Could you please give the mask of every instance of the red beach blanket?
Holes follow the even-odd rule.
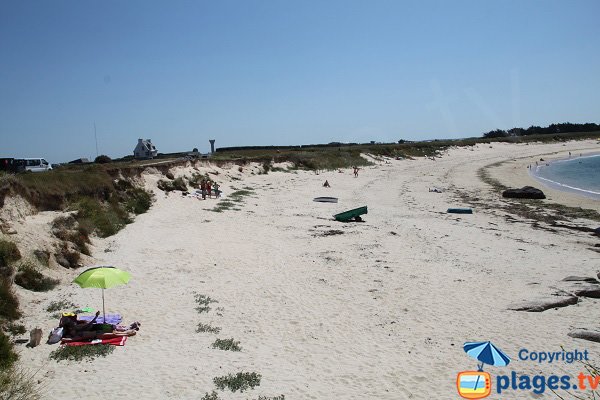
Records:
[[[96,345],[97,344],[108,344],[118,346],[124,346],[127,339],[127,335],[108,339],[97,339],[90,341],[66,341],[64,340],[60,343],[70,346]]]

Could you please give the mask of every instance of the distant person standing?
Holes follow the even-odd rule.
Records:
[[[212,198],[211,186],[211,182],[209,179],[206,184],[206,188],[209,198]]]
[[[353,167],[354,172],[354,176],[355,178],[359,176],[358,175],[359,168],[356,166]]]
[[[216,182],[213,183],[215,193],[215,197],[218,198],[220,197],[220,193],[219,189],[220,187],[218,183]]]
[[[205,200],[206,198],[206,184],[205,180],[202,180],[200,186],[201,191],[202,195],[202,199]]]

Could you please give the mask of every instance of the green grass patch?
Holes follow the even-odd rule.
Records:
[[[13,322],[9,322],[6,326],[6,331],[10,333],[11,335],[16,336],[26,334],[27,330],[25,326],[21,324],[17,324]]]
[[[225,390],[226,388],[234,392],[238,391],[243,392],[248,389],[252,389],[260,385],[261,375],[255,372],[250,373],[248,372],[239,372],[236,374],[230,374],[226,376],[216,377],[212,379],[217,388],[221,390]]]
[[[22,262],[19,267],[14,282],[25,289],[37,292],[45,292],[54,289],[59,284],[59,280],[47,277],[37,270],[34,264],[30,262]]]
[[[4,277],[0,277],[0,317],[1,317],[9,321],[13,321],[19,319],[22,315],[19,309],[19,302],[17,297],[13,290],[12,285],[10,279]]]
[[[71,206],[77,211],[77,218],[80,227],[90,232],[94,232],[100,237],[104,238],[115,234],[127,224],[132,222],[127,211],[114,199],[108,202],[103,202],[95,198],[88,197],[80,199]]]
[[[15,243],[5,240],[0,240],[0,267],[8,266],[11,263],[17,261],[22,257]]]
[[[218,301],[208,296],[201,294],[196,294],[195,296],[195,300],[198,305],[195,309],[198,313],[202,313],[210,311],[211,309],[209,305],[212,303],[218,303]]]
[[[70,301],[66,300],[62,300],[58,301],[52,301],[46,309],[46,311],[50,313],[54,313],[60,311],[70,311],[77,307],[75,304]]]
[[[184,179],[183,180],[182,176],[171,181],[165,180],[159,180],[157,183],[157,187],[161,190],[167,192],[173,191],[174,190],[187,191],[188,189]]]
[[[197,334],[198,333],[212,333],[217,334],[221,331],[221,327],[215,327],[208,324],[199,323],[196,329]]]
[[[49,358],[58,361],[65,360],[79,361],[83,360],[90,361],[100,357],[105,357],[114,351],[114,346],[99,344],[97,345],[75,346],[68,346],[64,345],[50,353]]]
[[[137,215],[142,214],[148,211],[152,204],[153,199],[151,194],[145,190],[141,188],[132,188],[127,191],[127,199],[125,202],[125,209],[129,212],[133,213]]]
[[[18,358],[18,354],[14,350],[14,346],[10,339],[4,332],[0,331],[0,370],[5,370],[11,368]]]
[[[218,339],[218,337],[212,345],[212,348],[217,349],[228,351],[241,351],[242,349],[239,341],[235,341],[233,338],[227,339]]]
[[[41,380],[35,379],[35,373],[26,372],[22,369],[18,367],[11,367],[13,368],[0,369],[0,399],[5,400],[37,400],[41,398],[40,388],[39,384]]]
[[[212,391],[212,393],[207,393],[200,399],[203,400],[220,400],[220,399],[217,392],[216,391]]]

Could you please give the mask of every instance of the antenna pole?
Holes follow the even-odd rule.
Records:
[[[96,154],[97,158],[99,156],[98,147],[97,135],[96,130],[96,125],[94,120],[94,130],[95,138],[96,150]]]

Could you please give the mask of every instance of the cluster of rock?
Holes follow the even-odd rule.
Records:
[[[545,199],[546,197],[544,193],[539,189],[530,186],[526,186],[520,189],[508,189],[502,192],[502,196],[506,198],[512,198],[533,199]]]
[[[509,310],[533,312],[542,312],[549,309],[555,309],[572,305],[577,304],[582,297],[600,299],[600,273],[598,273],[598,279],[592,277],[570,276],[563,279],[557,287],[557,291],[549,298],[542,299],[514,304],[509,306]],[[570,331],[568,335],[574,338],[578,338],[598,342],[600,342],[600,332],[591,330],[581,329]]]

